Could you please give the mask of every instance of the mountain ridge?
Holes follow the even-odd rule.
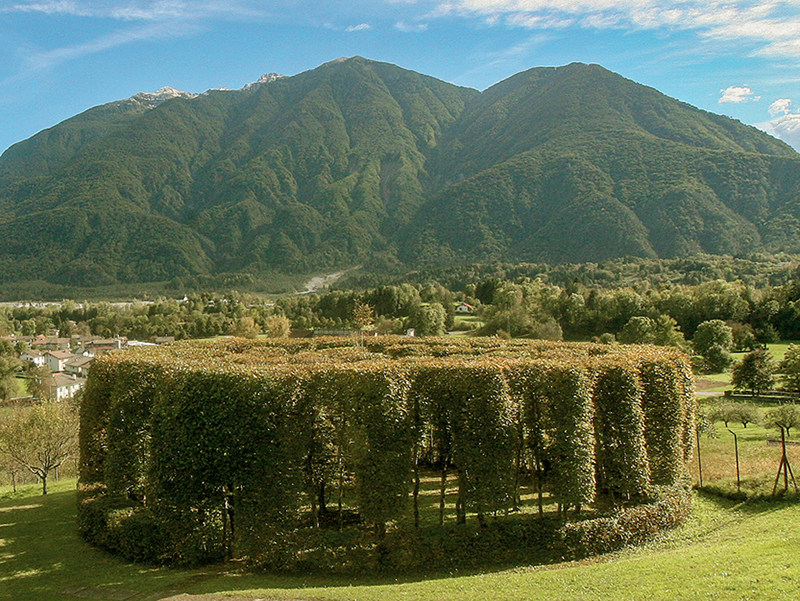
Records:
[[[145,110],[123,100],[89,110],[11,147],[0,159],[0,282],[31,279],[81,285],[188,278],[223,272],[276,270],[302,272],[364,264],[374,268],[426,266],[485,260],[570,262],[623,256],[680,256],[701,252],[733,254],[763,250],[800,251],[800,156],[784,143],[741,123],[697,109],[594,65],[530,68],[480,92],[389,64],[355,57],[333,61],[291,77],[270,77],[261,85],[169,98]]]

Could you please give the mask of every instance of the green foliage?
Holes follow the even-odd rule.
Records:
[[[733,335],[731,327],[718,318],[700,323],[692,340],[695,352],[703,357],[709,370],[713,373],[720,373],[729,367],[734,362],[730,352],[733,345]]]
[[[596,378],[593,393],[596,410],[595,417],[597,438],[597,470],[598,486],[603,490],[628,497],[646,495],[650,485],[650,468],[644,436],[645,423],[642,405],[642,386],[634,365],[624,364],[610,365],[600,370]]]
[[[15,374],[21,366],[21,362],[13,355],[0,355],[0,400],[5,400],[16,396],[17,392],[17,387]]]
[[[709,418],[714,421],[722,421],[727,429],[730,422],[739,422],[745,427],[751,423],[758,423],[759,419],[759,413],[754,405],[750,403],[740,402],[722,402],[714,405],[713,409]]]
[[[727,351],[731,350],[733,343],[733,337],[731,328],[719,319],[703,321],[698,327],[692,339],[695,351],[701,355],[706,356],[712,347],[716,346]]]
[[[763,425],[768,428],[779,430],[784,428],[789,436],[791,429],[800,427],[800,409],[793,403],[787,403],[766,412],[763,421]]]
[[[775,374],[777,367],[770,353],[763,349],[755,349],[744,356],[741,362],[735,365],[733,369],[731,382],[735,390],[749,390],[755,396],[772,389],[775,384]]]
[[[573,559],[614,551],[630,545],[650,540],[661,532],[674,528],[684,522],[691,510],[690,498],[687,492],[677,487],[671,490],[662,490],[656,503],[630,508],[610,517],[565,524],[563,531],[564,545],[566,549],[566,556]]]
[[[75,456],[77,449],[78,421],[75,409],[67,402],[45,402],[29,407],[16,407],[7,409],[0,422],[0,454],[8,458],[11,462],[35,475],[42,484],[42,495],[47,494],[48,477],[69,459]]]
[[[666,359],[645,364],[641,368],[643,396],[642,405],[645,417],[645,437],[651,472],[652,482],[659,484],[670,484],[680,481],[685,474],[686,467],[685,463],[687,450],[692,448],[690,442],[685,435],[687,422],[693,424],[694,408],[684,391],[678,370],[686,368]]]
[[[687,403],[685,377],[691,377],[685,357],[667,349],[517,341],[381,338],[354,346],[347,340],[323,338],[291,341],[234,339],[178,344],[99,358],[91,373],[81,410],[81,482],[88,494],[82,506],[81,530],[88,540],[133,557],[143,553],[141,545],[121,541],[143,528],[142,540],[154,540],[157,552],[146,560],[194,563],[244,555],[273,566],[294,564],[291,553],[303,532],[333,518],[344,533],[348,514],[371,526],[380,543],[374,552],[386,554],[385,538],[408,520],[409,495],[420,452],[434,450],[444,471],[451,467],[458,475],[457,522],[464,523],[469,508],[484,526],[490,516],[514,506],[520,454],[531,451],[540,476],[545,463],[552,467],[548,487],[562,507],[592,504],[598,490],[641,500],[650,488],[647,466],[653,466],[653,480],[672,484],[680,480],[693,438],[694,405]]]
[[[781,378],[785,387],[789,390],[796,391],[800,391],[800,345],[796,344],[790,344],[779,366],[781,374]]]
[[[417,336],[440,336],[445,333],[446,313],[444,307],[439,303],[434,303],[429,305],[418,308],[415,315],[413,315],[409,323],[415,327]]]

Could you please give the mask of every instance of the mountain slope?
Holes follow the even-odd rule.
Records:
[[[144,96],[92,109],[9,149],[0,159],[0,281],[39,279],[76,285],[161,280],[233,271],[280,270],[298,272],[368,263],[374,266],[443,264],[492,259],[553,262],[595,260],[618,256],[679,256],[699,252],[736,254],[761,250],[800,250],[800,155],[778,140],[732,120],[698,110],[591,64],[526,70],[481,93],[396,67],[358,58],[335,61],[293,77],[272,78],[239,91],[214,91],[198,96],[172,94],[171,100]]]
[[[441,165],[457,184],[448,186],[422,209],[403,246],[407,262],[437,263],[441,255],[470,261],[492,259],[559,262],[600,260],[617,256],[678,256],[696,253],[737,254],[763,249],[799,248],[779,232],[798,217],[793,205],[800,196],[797,177],[798,155],[785,144],[741,123],[696,109],[592,65],[576,65],[523,72],[487,90],[466,108],[458,128],[450,131]]]

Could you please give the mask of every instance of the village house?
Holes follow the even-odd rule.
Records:
[[[51,350],[52,351],[64,351],[69,350],[71,341],[70,338],[60,338],[53,336],[48,337],[43,335],[39,335],[31,341],[30,345],[32,349],[43,351]]]
[[[94,361],[94,356],[75,356],[64,363],[63,372],[67,375],[74,375],[80,377],[87,377],[89,369]]]
[[[53,372],[60,372],[64,371],[64,367],[67,362],[75,357],[73,354],[65,351],[49,351],[45,353],[45,365]]]
[[[85,348],[90,352],[95,355],[103,354],[115,350],[119,350],[127,345],[127,339],[125,338],[118,337],[111,339],[96,339],[85,342]]]
[[[35,366],[40,367],[44,366],[46,364],[46,360],[45,353],[38,350],[30,349],[20,354],[20,360],[33,363]]]
[[[77,393],[85,385],[85,379],[56,373],[45,380],[50,400],[59,402],[73,398]]]

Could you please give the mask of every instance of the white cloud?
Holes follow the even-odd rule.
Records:
[[[751,101],[756,101],[760,100],[760,96],[756,96],[751,88],[747,86],[731,86],[721,91],[722,95],[719,99],[718,103],[741,103]]]
[[[362,23],[360,24],[347,27],[345,31],[350,32],[354,32],[367,30],[372,29],[370,25],[366,23]]]
[[[771,104],[769,108],[769,112],[772,116],[781,115],[785,115],[790,113],[790,106],[792,102],[791,99],[786,98],[782,98],[775,101]]]
[[[771,121],[755,125],[760,129],[782,140],[791,146],[796,150],[800,151],[800,114],[794,113],[789,113]]]
[[[400,21],[395,23],[395,28],[402,32],[411,33],[420,33],[426,31],[429,27],[427,23],[411,23]]]
[[[76,2],[61,0],[63,1],[45,2],[31,2],[7,5],[0,6],[0,12],[4,12],[8,13],[15,12],[20,12],[52,14],[66,14],[83,15],[85,13]]]
[[[180,19],[195,23],[207,19],[274,19],[286,22],[300,20],[317,24],[351,22],[358,17],[366,22],[348,27],[345,31],[361,31],[366,24],[381,21],[395,24],[396,29],[409,32],[424,32],[432,20],[439,18],[476,18],[490,26],[503,26],[536,30],[560,30],[574,25],[595,30],[624,29],[636,31],[657,29],[695,31],[705,39],[737,43],[751,54],[800,57],[800,1],[796,0],[350,0],[346,3],[339,0],[175,0],[0,0],[0,13],[19,12],[109,18],[124,21],[159,21]]]
[[[19,81],[36,74],[49,71],[64,63],[132,43],[144,40],[179,37],[193,34],[197,30],[189,27],[184,23],[170,22],[166,23],[155,23],[116,32],[85,43],[61,47],[30,54],[24,58],[20,71],[17,75],[10,77],[0,83],[7,84],[13,81]]]
[[[502,23],[514,27],[523,27],[537,30],[562,28],[571,21],[578,21],[582,27],[601,30],[624,28],[634,31],[660,29],[695,31],[705,38],[744,43],[754,46],[752,53],[781,56],[800,56],[800,3],[796,0],[779,1],[775,0],[437,0],[430,14],[434,16],[480,17],[488,24]]]

